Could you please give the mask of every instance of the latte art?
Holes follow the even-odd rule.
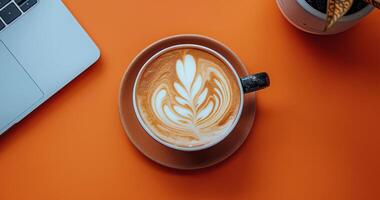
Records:
[[[209,53],[194,49],[182,49],[171,51],[160,56],[150,63],[141,74],[141,79],[136,88],[136,101],[139,112],[143,121],[156,136],[161,139],[176,146],[187,147],[201,146],[225,135],[234,122],[240,107],[240,89],[235,77],[224,63]]]
[[[203,133],[207,132],[212,135],[222,130],[224,126],[215,127],[219,119],[223,117],[225,111],[231,102],[231,90],[221,71],[213,67],[213,63],[211,63],[206,60],[199,60],[200,65],[198,74],[196,71],[196,63],[192,55],[186,55],[184,61],[178,60],[176,64],[176,71],[178,79],[170,85],[166,82],[160,84],[154,92],[151,101],[151,105],[156,116],[159,119],[169,128],[174,129],[179,132],[186,132],[194,134],[196,141],[206,139]],[[173,86],[175,90],[170,98],[168,89]],[[209,91],[206,84],[214,85],[213,91]],[[170,101],[171,98],[176,101]]]

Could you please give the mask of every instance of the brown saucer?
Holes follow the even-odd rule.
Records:
[[[249,94],[245,94],[243,111],[240,120],[233,131],[226,139],[214,146],[204,150],[192,152],[188,152],[171,149],[159,143],[149,136],[140,125],[134,112],[132,96],[133,86],[139,71],[146,61],[160,50],[174,45],[183,44],[195,44],[205,46],[216,51],[226,58],[235,68],[240,77],[248,75],[247,71],[240,59],[228,48],[219,42],[215,40],[202,36],[196,35],[176,35],[157,41],[149,46],[136,56],[136,58],[132,61],[123,77],[121,84],[119,102],[119,111],[122,124],[131,142],[146,156],[152,160],[160,164],[171,168],[187,170],[205,168],[214,165],[224,160],[234,153],[243,143],[249,134],[254,121],[255,109],[255,96],[253,93]]]

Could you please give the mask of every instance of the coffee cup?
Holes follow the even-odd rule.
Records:
[[[133,92],[133,105],[136,116],[141,126],[149,136],[164,146],[181,151],[198,151],[210,148],[224,140],[232,131],[239,121],[243,108],[245,94],[263,89],[269,86],[270,82],[267,73],[259,73],[240,78],[228,60],[216,51],[208,47],[194,44],[180,44],[168,47],[158,52],[147,60],[140,70],[134,83]]]

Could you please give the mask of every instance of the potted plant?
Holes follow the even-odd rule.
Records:
[[[277,0],[277,3],[281,11],[291,24],[306,32],[323,35],[339,33],[348,29],[353,26],[372,11],[374,7],[380,8],[380,0]]]

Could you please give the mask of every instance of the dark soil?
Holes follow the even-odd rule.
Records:
[[[318,10],[323,13],[326,13],[327,7],[327,0],[305,0],[306,2],[314,8]],[[354,0],[354,2],[351,8],[346,14],[347,15],[349,15],[361,10],[361,9],[365,8],[368,4],[365,2],[361,0]]]

